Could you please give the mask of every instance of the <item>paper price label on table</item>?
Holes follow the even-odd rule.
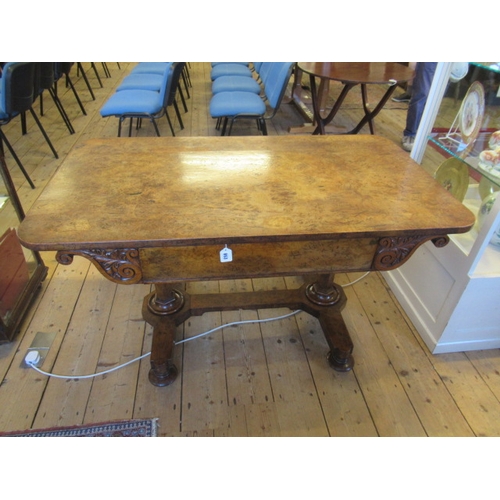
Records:
[[[225,248],[220,251],[220,262],[224,263],[225,262],[231,262],[232,260],[232,250],[227,247],[227,245],[225,245]]]

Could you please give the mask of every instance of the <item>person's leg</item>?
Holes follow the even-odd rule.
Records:
[[[408,110],[407,116],[406,127],[403,133],[406,136],[415,136],[426,104],[428,94],[431,86],[437,63],[433,62],[427,62],[423,63],[417,63],[415,77],[413,81],[413,91]]]
[[[437,63],[433,62],[427,62],[423,63],[417,63],[415,76],[413,82],[413,93],[409,104],[406,123],[406,127],[403,133],[402,146],[407,151],[411,151],[416,134],[420,123],[434,75],[436,69]]]
[[[410,80],[407,84],[406,89],[405,91],[396,96],[392,98],[392,101],[397,102],[409,102],[411,98],[413,89],[413,80]],[[407,64],[409,68],[415,71],[416,66],[417,62],[411,62]]]

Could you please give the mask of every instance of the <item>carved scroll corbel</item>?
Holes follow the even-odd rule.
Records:
[[[385,237],[380,239],[376,253],[373,262],[372,268],[376,270],[383,271],[394,269],[406,262],[418,247],[427,241],[432,241],[435,246],[439,248],[444,247],[449,241],[449,237],[445,235],[436,237],[422,236],[394,237]]]
[[[121,284],[132,284],[139,283],[142,278],[142,271],[140,262],[138,249],[113,249],[109,250],[103,249],[91,249],[87,250],[58,251],[56,255],[56,260],[63,265],[67,265],[71,264],[75,255],[84,257],[90,260],[105,277],[114,282]]]

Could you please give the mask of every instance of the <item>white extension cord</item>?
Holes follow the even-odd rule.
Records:
[[[144,358],[150,355],[151,351],[125,363],[104,371],[87,375],[78,375],[74,376],[68,375],[60,375],[46,372],[37,367],[36,365],[40,360],[40,356],[39,352],[35,350],[30,350],[25,357],[25,363],[38,372],[44,375],[51,377],[65,379],[84,379],[91,378],[109,373],[115,371]],[[301,312],[299,309],[291,313],[281,316],[272,318],[257,320],[252,320],[238,321],[222,325],[215,328],[192,337],[175,342],[176,345],[202,337],[224,328],[242,324],[253,323],[258,323],[269,322],[287,318]]]
[[[39,373],[50,377],[64,379],[86,379],[95,377],[110,373],[149,356],[152,352],[149,352],[127,362],[104,371],[92,374],[72,376],[73,375],[61,375],[45,372],[36,366],[39,362],[41,358],[40,353],[35,350],[30,350],[25,357],[25,363]],[[218,326],[213,329],[188,338],[173,343],[177,345],[208,335],[224,328],[243,324],[262,323],[280,320],[293,316],[302,311],[300,309],[287,314],[276,317],[264,319],[237,321]],[[343,288],[355,284],[367,276],[370,272],[370,270],[359,278],[345,285],[341,285]]]

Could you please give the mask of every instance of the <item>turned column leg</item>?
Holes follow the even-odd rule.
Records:
[[[331,367],[337,371],[343,372],[350,371],[354,365],[354,359],[352,355],[353,348],[353,344],[343,319],[339,311],[326,311],[320,315],[319,320],[330,348],[330,351],[327,356],[328,361]]]
[[[149,373],[149,379],[152,384],[156,386],[167,386],[174,382],[177,376],[178,372],[173,362],[173,354],[176,326],[174,314],[181,310],[184,304],[184,298],[182,294],[168,285],[160,284],[156,284],[154,292],[146,296],[144,300],[142,313],[145,320],[153,326],[153,335],[151,357],[151,369]]]
[[[329,275],[322,275],[313,283],[306,287],[306,297],[314,304],[321,307],[315,307],[315,311],[323,330],[326,339],[330,348],[327,358],[331,367],[336,370],[345,372],[351,370],[354,365],[354,360],[352,354],[353,348],[353,344],[340,312],[345,306],[347,300],[345,294],[340,286],[334,283],[334,274]]]

